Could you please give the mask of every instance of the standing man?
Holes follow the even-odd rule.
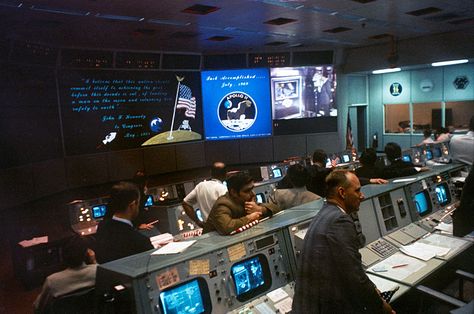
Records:
[[[138,232],[134,227],[132,222],[137,216],[139,212],[140,200],[140,192],[138,188],[135,184],[127,182],[120,182],[112,187],[111,195],[111,199],[108,205],[109,209],[113,214],[112,218],[103,220],[99,225],[96,235],[96,258],[100,264],[153,249],[153,247],[148,237]]]
[[[227,192],[227,187],[222,183],[226,178],[226,165],[222,162],[215,162],[211,169],[211,179],[206,181],[200,182],[184,199],[182,205],[186,213],[198,226],[203,227],[206,220],[216,200]],[[196,205],[200,209],[203,221],[198,218],[194,209]]]
[[[213,207],[204,226],[204,232],[208,232],[216,230],[219,234],[225,235],[229,234],[233,231],[249,223],[262,217],[269,217],[280,210],[275,204],[257,204],[255,201],[255,194],[253,191],[254,185],[254,181],[252,177],[246,173],[240,172],[228,178],[227,183],[228,192],[224,195],[218,198]]]
[[[450,143],[450,147],[453,161],[463,163],[468,165],[473,166],[474,160],[474,116],[471,116],[469,124],[469,131],[464,135],[455,136],[451,138]]]
[[[364,198],[359,181],[353,173],[346,171],[334,171],[326,178],[327,188],[327,202],[312,221],[305,237],[304,246],[296,278],[296,282],[292,313],[313,313],[317,314],[348,313],[394,313],[389,305],[380,296],[375,286],[368,278],[362,266],[361,256],[358,250],[359,244],[354,223],[349,215],[358,211],[360,203]]]

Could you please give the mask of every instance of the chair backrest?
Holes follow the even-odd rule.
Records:
[[[54,300],[49,308],[48,314],[92,314],[96,313],[95,290],[93,287],[79,290],[59,297]]]

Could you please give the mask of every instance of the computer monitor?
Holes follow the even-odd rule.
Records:
[[[200,277],[197,278],[187,281],[162,291],[159,296],[161,310],[163,314],[172,314],[176,313],[185,314],[191,314],[212,313],[212,306],[206,281]]]
[[[267,259],[262,253],[234,264],[231,268],[231,273],[235,287],[236,297],[238,301],[243,302],[248,300],[266,291],[271,287],[272,281]]]
[[[342,161],[343,163],[347,163],[350,162],[350,156],[347,154],[343,154],[342,157]]]
[[[430,150],[426,150],[426,155],[425,153],[426,157],[426,160],[432,160],[433,158],[433,152]]]
[[[256,202],[259,203],[264,203],[265,201],[265,197],[263,193],[257,193],[256,196]]]
[[[331,159],[329,158],[327,158],[326,163],[326,168],[331,168],[332,166]]]
[[[278,178],[282,177],[282,172],[280,168],[275,168],[271,171],[273,172],[273,176],[274,178]]]
[[[450,203],[451,201],[451,197],[448,185],[444,182],[437,185],[435,189],[436,194],[439,205],[444,206]]]
[[[442,157],[442,152],[440,147],[434,147],[433,150],[433,156],[434,158],[438,158]]]
[[[417,211],[420,216],[422,217],[430,213],[431,213],[432,207],[428,192],[425,190],[415,194],[414,199],[414,203]]]
[[[104,205],[97,205],[92,207],[92,215],[94,219],[99,219],[104,217],[106,213],[106,205],[102,204]]]
[[[154,199],[152,195],[146,195],[146,200],[144,206],[146,207],[153,206],[154,202]]]
[[[408,155],[403,155],[402,158],[403,161],[408,162],[412,162],[411,156],[407,154]]]

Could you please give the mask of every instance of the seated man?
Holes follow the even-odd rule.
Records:
[[[252,177],[245,173],[240,172],[228,178],[227,183],[228,192],[217,199],[212,209],[204,226],[204,232],[208,232],[216,230],[219,234],[225,235],[229,234],[233,231],[249,223],[262,217],[268,217],[279,211],[279,208],[273,204],[255,204],[254,182]]]
[[[306,185],[309,179],[308,171],[305,167],[300,164],[294,164],[289,167],[287,171],[288,179],[292,186],[292,188],[284,189],[280,189],[276,190],[270,198],[270,202],[278,206],[282,210],[293,207],[316,200],[321,198],[320,196],[311,192],[306,189]]]
[[[138,253],[153,249],[153,247],[148,237],[138,232],[133,226],[132,222],[139,213],[140,199],[140,192],[135,184],[126,182],[120,182],[112,187],[111,198],[107,208],[113,213],[113,217],[102,221],[99,225],[96,235],[96,248],[97,262],[104,263]]]
[[[325,180],[327,176],[334,168],[326,168],[326,163],[328,158],[326,153],[323,149],[318,149],[314,151],[312,158],[313,165],[308,168],[310,177],[307,187],[308,190],[322,197],[326,197],[326,185]]]
[[[54,299],[59,297],[76,291],[82,289],[95,286],[96,269],[97,265],[95,259],[94,251],[87,248],[86,240],[78,236],[74,236],[63,248],[63,262],[67,268],[65,270],[52,274],[46,278],[41,291],[34,303],[34,307],[35,313],[42,313],[47,312],[49,307]]]
[[[397,143],[391,142],[386,145],[384,150],[387,158],[390,162],[390,165],[386,166],[382,169],[380,173],[383,178],[388,179],[399,177],[415,175],[419,172],[411,162],[406,162],[402,160],[401,147]],[[425,171],[429,169],[426,168],[422,168],[421,171]]]

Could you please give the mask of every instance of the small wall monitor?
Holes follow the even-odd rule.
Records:
[[[208,287],[205,280],[200,277],[198,277],[162,291],[159,296],[160,300],[160,306],[163,314],[191,314],[212,313],[212,307]]]
[[[439,205],[444,206],[450,203],[451,203],[451,197],[447,183],[442,183],[438,185],[437,185],[435,189],[436,194]]]
[[[99,219],[104,217],[106,213],[106,205],[97,205],[92,207],[92,215],[94,219]]]
[[[154,199],[152,195],[146,195],[146,200],[144,206],[146,207],[153,206],[154,202]]]
[[[405,154],[402,156],[402,160],[405,162],[412,162],[412,159],[410,155],[409,154]]]
[[[257,193],[256,196],[256,202],[260,204],[260,203],[264,203],[265,201],[265,197],[263,193]]]
[[[238,301],[243,302],[255,297],[260,294],[268,290],[271,286],[271,276],[267,259],[262,253],[234,264],[231,268],[231,273],[233,280]]]
[[[421,217],[425,216],[430,213],[431,213],[432,207],[428,192],[425,190],[415,194],[414,198],[414,202],[416,209],[418,213]]]
[[[268,69],[242,69],[238,70],[212,71],[203,71],[201,74],[202,81],[203,107],[205,136],[206,140],[223,140],[252,138],[270,136],[272,135],[272,127],[269,82],[269,73]]]
[[[282,177],[282,172],[280,168],[275,168],[272,170],[273,176],[274,178],[278,178]]]

